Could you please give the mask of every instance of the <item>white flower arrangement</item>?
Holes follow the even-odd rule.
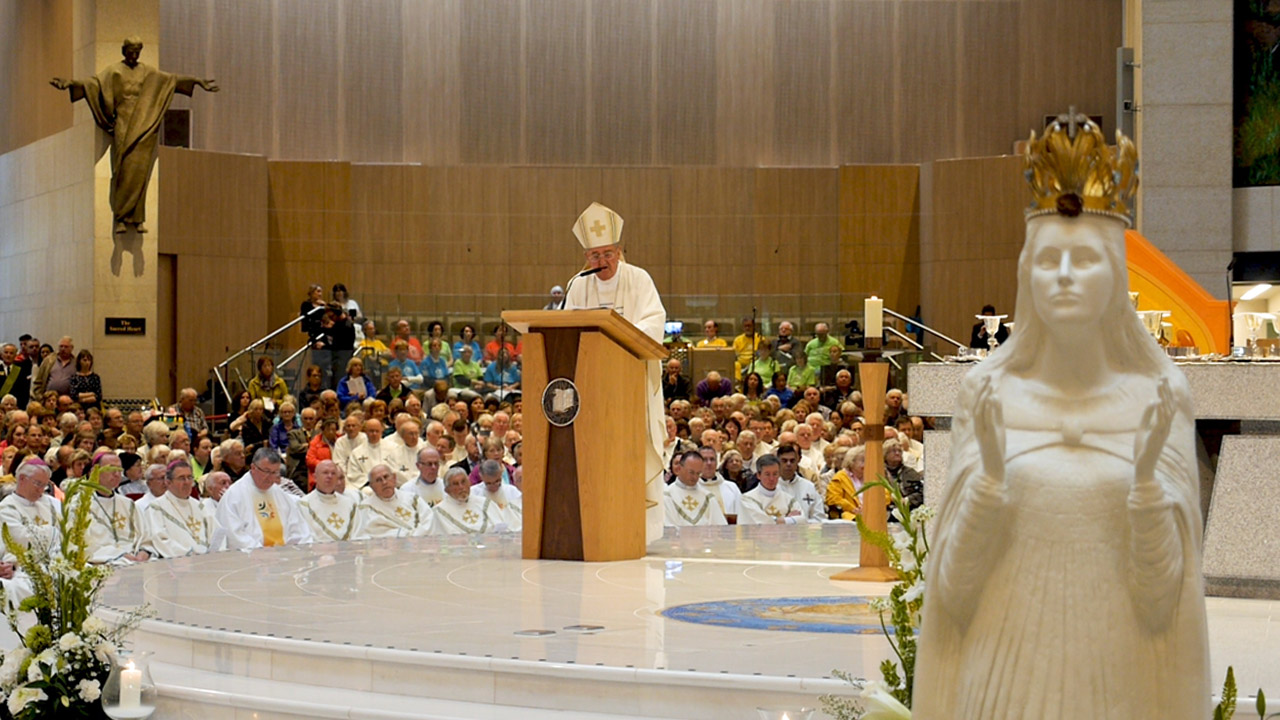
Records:
[[[924,573],[929,548],[925,526],[934,516],[932,507],[922,506],[913,510],[893,479],[882,478],[863,486],[861,493],[873,487],[884,487],[891,503],[890,517],[896,522],[885,532],[872,531],[859,516],[857,523],[862,541],[880,547],[885,553],[891,566],[899,575],[900,581],[893,586],[888,597],[871,599],[869,606],[879,614],[882,628],[897,660],[885,660],[880,667],[883,682],[855,678],[841,671],[834,671],[835,675],[861,690],[857,699],[827,695],[820,698],[827,713],[838,720],[909,720],[916,654],[916,633],[919,628],[926,587]]]
[[[6,547],[16,556],[18,570],[29,578],[34,592],[15,608],[0,588],[0,601],[11,628],[21,639],[23,645],[0,655],[0,716],[0,720],[102,718],[97,702],[120,643],[145,615],[145,608],[129,613],[121,624],[112,626],[91,614],[98,593],[110,574],[110,567],[88,564],[85,539],[92,502],[88,496],[99,489],[96,467],[90,479],[73,484],[67,491],[67,506],[77,510],[60,518],[56,535],[31,532],[29,546],[14,542],[7,526],[0,528]],[[82,497],[78,503],[70,502],[77,494]]]

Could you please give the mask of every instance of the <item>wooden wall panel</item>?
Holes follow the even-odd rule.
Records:
[[[6,109],[0,116],[0,155],[71,127],[74,113],[67,93],[55,90],[48,83],[51,77],[73,78],[73,21],[71,0],[55,0],[48,2],[11,2],[0,4],[0,47],[6,49],[0,55],[0,106]]]
[[[268,163],[260,157],[161,148],[159,160],[165,180],[160,184],[158,251],[176,258],[176,380],[179,387],[203,389],[213,366],[261,334],[268,325]]]
[[[1016,262],[1025,233],[1023,214],[1027,191],[1022,175],[1023,159],[1013,156],[931,162],[922,171],[922,198],[928,198],[922,212],[920,280],[924,322],[965,343],[975,316],[986,303],[995,305],[998,312],[1013,315],[1016,290]]]
[[[305,3],[298,0],[164,0],[160,6],[165,70],[218,77],[226,92],[189,101],[195,112],[195,146],[214,151],[264,153],[274,158],[446,164],[715,164],[727,166],[800,166],[922,161],[1004,153],[1047,115],[1071,105],[1109,119],[1114,115],[1114,50],[1121,42],[1121,4],[1108,0],[547,0],[520,3],[503,0],[355,0],[345,3]]]
[[[919,167],[914,165],[885,166],[847,166],[840,169],[840,227],[839,252],[841,276],[839,285],[843,303],[842,311],[848,315],[861,315],[862,300],[871,293],[884,298],[886,306],[909,315],[920,302]]]

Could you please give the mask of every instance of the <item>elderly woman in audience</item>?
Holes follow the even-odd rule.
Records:
[[[239,439],[231,438],[224,441],[219,447],[219,454],[220,464],[216,465],[215,470],[225,472],[234,480],[243,475],[247,468],[246,453],[244,445]]]
[[[337,384],[338,401],[343,407],[354,401],[362,401],[366,398],[373,397],[378,393],[372,382],[364,373],[364,363],[357,357],[352,357],[347,363],[346,367],[347,373]]]
[[[898,437],[884,441],[883,447],[886,476],[896,482],[913,510],[923,504],[924,494],[924,484],[922,476],[915,470],[904,463],[903,443]]]
[[[94,357],[88,350],[83,349],[76,355],[76,373],[70,377],[70,389],[71,397],[83,408],[100,407],[102,399],[102,389],[101,378],[94,370]]]
[[[277,416],[270,429],[268,442],[269,446],[284,454],[288,447],[288,435],[291,430],[301,427],[296,408],[292,401],[286,398],[279,406]]]
[[[149,465],[160,465],[162,466],[167,464],[171,453],[171,448],[165,444],[158,444],[147,447],[146,462]]]
[[[257,375],[249,382],[248,389],[251,399],[269,401],[273,410],[288,395],[288,389],[284,379],[275,374],[275,366],[271,358],[263,356],[258,358],[256,363]]]
[[[826,489],[825,500],[830,518],[836,519],[853,520],[861,511],[860,497],[859,493],[864,483],[865,455],[865,446],[859,446],[847,450],[841,462],[841,469],[833,475]]]
[[[231,424],[230,430],[237,433],[245,447],[245,452],[251,454],[261,447],[267,446],[269,441],[271,426],[271,422],[266,418],[264,401],[260,399],[252,400],[246,413]]]
[[[745,461],[742,453],[735,449],[729,449],[721,455],[721,465],[719,471],[720,476],[726,481],[735,484],[743,493],[753,489],[757,483],[753,473]]]
[[[171,431],[169,445],[171,450],[180,451],[184,453],[190,453],[192,449],[190,437],[185,430],[179,428]]]
[[[492,435],[481,442],[482,460],[494,460],[502,465],[502,484],[510,484],[512,475],[513,467],[504,460],[506,449],[502,436]],[[480,463],[475,463],[468,475],[472,485],[478,484],[482,481],[480,475]]]

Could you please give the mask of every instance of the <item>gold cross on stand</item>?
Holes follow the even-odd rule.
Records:
[[[607,229],[605,225],[604,226],[598,218],[594,223],[590,229],[597,237],[602,237],[603,233]]]
[[[326,522],[335,529],[339,527],[343,524],[343,519],[335,511],[327,518]]]
[[[1068,124],[1068,135],[1070,139],[1074,140],[1078,129],[1078,124],[1087,124],[1089,121],[1089,117],[1081,113],[1076,113],[1076,106],[1069,106],[1068,113],[1057,116],[1057,122]]]

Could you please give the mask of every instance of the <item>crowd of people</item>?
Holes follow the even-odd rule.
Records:
[[[103,402],[101,381],[93,371],[93,356],[62,337],[56,350],[28,336],[0,348],[0,518],[17,542],[55,530],[65,492],[76,480],[94,478],[101,486],[90,509],[89,554],[94,562],[123,564],[223,550],[388,537],[519,531],[521,527],[523,402],[520,393],[520,343],[499,326],[483,346],[470,325],[452,339],[437,321],[418,339],[405,319],[395,322],[388,343],[339,285],[329,303],[313,285],[304,316],[314,359],[295,393],[267,357],[259,358],[254,376],[235,397],[224,424],[205,414],[193,387],[182,390],[167,411],[126,411]],[[732,374],[689,378],[676,354],[666,362],[662,385],[666,426],[665,520],[668,525],[803,523],[853,519],[860,511],[864,479],[881,475],[895,479],[914,504],[923,501],[923,420],[908,414],[908,396],[897,388],[887,392],[883,469],[865,468],[863,405],[842,343],[820,322],[806,342],[784,321],[773,339],[757,333],[748,318],[732,342],[718,337],[718,323],[708,320],[700,345],[732,347],[738,356]],[[0,564],[0,580],[14,582],[11,553]]]

